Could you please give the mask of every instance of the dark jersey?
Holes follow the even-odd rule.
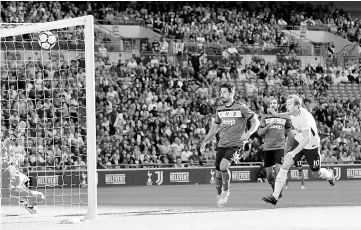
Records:
[[[290,129],[292,127],[291,123],[289,119],[279,118],[272,115],[267,114],[263,116],[262,117],[260,123],[260,127],[263,128],[267,125],[275,121],[277,122],[269,128],[266,133],[264,139],[264,145],[263,149],[266,150],[284,149],[285,147],[285,131],[286,129]]]
[[[160,50],[160,43],[158,42],[153,42],[152,45],[153,50],[157,52]]]
[[[252,118],[254,114],[246,105],[236,102],[235,102],[230,106],[221,105],[217,109],[216,114],[216,118],[215,123],[220,125],[219,134],[219,138],[218,147],[239,147],[244,146],[240,139],[243,134],[245,133],[247,121]]]

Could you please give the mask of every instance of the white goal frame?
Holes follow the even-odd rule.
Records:
[[[38,32],[65,28],[77,26],[84,26],[85,60],[86,86],[86,109],[87,141],[86,139],[87,147],[87,177],[88,181],[87,185],[88,199],[88,210],[85,218],[91,220],[97,218],[97,171],[96,167],[97,163],[96,148],[96,130],[95,95],[95,81],[94,58],[94,20],[93,16],[83,16],[83,17],[61,20],[53,22],[39,23],[29,24],[17,27],[6,29],[0,29],[0,38],[33,33],[38,33]]]

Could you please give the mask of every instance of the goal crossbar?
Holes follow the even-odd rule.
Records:
[[[90,20],[94,21],[92,20],[93,16],[85,16],[81,17],[75,18],[61,20],[52,22],[38,23],[18,23],[20,26],[8,29],[0,28],[0,37],[7,37],[17,35],[32,33],[38,33],[38,32],[51,30],[69,27],[84,25]],[[12,25],[18,24],[16,23],[1,23],[5,25],[8,24],[14,24]]]
[[[87,141],[86,139],[87,147],[87,174],[88,184],[87,188],[88,196],[88,209],[85,219],[97,219],[97,178],[96,165],[97,161],[96,150],[96,124],[95,101],[95,81],[94,58],[94,20],[93,16],[84,16],[82,17],[68,19],[51,22],[31,24],[24,25],[12,28],[4,28],[0,29],[0,38],[20,35],[24,34],[39,33],[39,32],[65,28],[79,26],[84,26],[85,60],[86,86],[86,109]],[[1,116],[0,121],[1,123]]]

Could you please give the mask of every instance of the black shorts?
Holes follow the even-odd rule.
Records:
[[[264,150],[263,153],[264,163],[264,167],[270,167],[276,164],[282,164],[284,155],[284,149],[278,149],[274,150]]]
[[[217,170],[220,170],[219,167],[222,160],[224,158],[231,162],[233,162],[234,156],[235,154],[239,154],[239,152],[238,151],[242,149],[239,147],[217,147],[216,157],[215,164]]]
[[[294,165],[296,167],[300,170],[302,170],[302,160],[298,160],[300,161],[296,161]]]
[[[320,170],[321,164],[319,150],[319,148],[314,148],[316,149],[303,149],[302,151],[295,155],[294,159],[293,157],[294,162],[297,162],[302,160],[302,159],[304,155],[305,159],[310,167],[311,171],[316,171]]]

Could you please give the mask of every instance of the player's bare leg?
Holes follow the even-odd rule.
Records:
[[[267,176],[268,183],[269,183],[272,189],[272,193],[274,191],[275,185],[275,178],[276,178],[281,167],[281,164],[276,164],[275,166],[275,170],[273,170],[273,166],[265,168]],[[281,191],[280,198],[284,197],[283,196]]]
[[[299,177],[301,181],[301,187],[300,188],[301,190],[306,189],[304,182],[304,175],[303,168],[298,168],[299,170],[298,169],[299,173]]]
[[[273,166],[269,166],[271,167],[266,167],[265,170],[266,170],[266,174],[267,180],[272,189],[273,192],[274,188],[275,178],[273,170]]]
[[[21,204],[32,214],[37,214],[38,212],[36,205],[40,204],[41,203],[45,200],[43,193],[36,191],[32,191],[25,187],[26,186],[22,186],[20,187],[12,188],[11,190],[11,194],[14,198],[15,197],[19,198]]]
[[[265,202],[270,203],[274,205],[276,205],[283,187],[285,184],[287,177],[288,172],[290,169],[294,164],[294,160],[289,156],[285,156],[284,161],[280,170],[277,176],[275,183],[275,188],[273,194],[267,197],[264,197],[262,198]]]
[[[228,160],[224,158],[223,158],[220,164],[220,169],[222,176],[222,183],[223,183],[221,196],[220,197],[218,201],[218,205],[221,207],[225,205],[227,203],[229,195],[230,195],[229,189],[230,183],[230,177],[231,177],[229,169],[231,162]]]
[[[216,186],[217,194],[217,204],[218,204],[220,196],[221,196],[222,190],[222,174],[220,170],[216,168],[215,182]]]
[[[286,142],[285,155],[286,157],[287,152],[292,150],[297,146],[296,143],[298,144],[298,142],[293,138],[295,137],[288,137]],[[290,186],[289,184],[289,180],[291,180],[291,170],[289,170],[287,174],[286,182],[284,188],[286,190],[288,190]]]
[[[275,164],[275,176],[276,178],[282,166],[281,164]],[[282,193],[282,189],[281,192],[279,196],[279,198],[282,198],[283,197]],[[287,182],[287,179],[286,180]]]
[[[275,175],[277,176],[282,166],[281,164],[275,164]]]
[[[321,164],[320,155],[318,151],[318,156],[307,159],[307,157],[306,156],[306,160],[308,164],[310,167],[312,174],[312,176],[318,178],[322,178],[327,179],[328,183],[332,186],[336,185],[335,184],[335,179],[334,174],[332,170],[330,171],[325,168],[321,168]],[[310,151],[314,151],[314,149],[312,150],[308,150]],[[310,152],[313,154],[314,154],[314,152]],[[311,156],[315,156],[313,155],[308,155]]]
[[[321,168],[317,171],[312,171],[312,175],[314,177],[318,178],[322,178],[327,179],[328,183],[332,186],[336,185],[335,184],[335,180],[334,173],[330,171],[325,168]],[[312,168],[310,169],[312,170]]]
[[[291,171],[289,170],[287,174],[287,176],[284,188],[286,190],[290,189],[289,188],[289,181],[291,178]]]

